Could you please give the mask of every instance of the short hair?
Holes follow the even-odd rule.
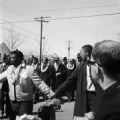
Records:
[[[22,61],[24,57],[24,56],[22,52],[18,50],[16,51],[17,50],[13,51],[9,54],[15,54],[17,58],[21,59]]]
[[[89,55],[91,55],[93,47],[91,46],[93,45],[88,44],[83,46],[82,45],[82,49],[86,52],[88,52]]]
[[[63,61],[67,61],[67,57],[63,57],[62,61],[63,59]]]
[[[37,57],[33,57],[33,61],[34,59],[37,64],[38,62],[38,58]]]
[[[93,59],[94,59],[97,64],[98,62],[98,65],[104,68],[105,73],[106,73],[111,76],[118,75],[116,74],[120,73],[120,42],[115,41],[111,40],[105,40],[100,42],[99,42],[95,44],[92,52]]]
[[[46,57],[45,57],[42,59],[48,62],[50,60]]]

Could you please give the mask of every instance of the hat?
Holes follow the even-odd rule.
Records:
[[[63,60],[66,61],[67,61],[67,57],[63,57]]]

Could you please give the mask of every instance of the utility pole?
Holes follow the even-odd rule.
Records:
[[[66,41],[68,45],[68,49],[67,47],[68,51],[68,58],[70,58],[70,54],[71,46],[72,41],[68,40],[69,41]]]
[[[43,35],[42,37],[43,29],[43,22],[49,22],[43,19],[46,18],[51,18],[49,17],[44,17],[42,16],[38,18],[34,18],[36,22],[37,21],[40,22],[40,66],[41,64],[42,52],[42,43]]]

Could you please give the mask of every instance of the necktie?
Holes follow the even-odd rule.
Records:
[[[14,93],[15,103],[17,101],[16,92],[16,81],[14,84]]]

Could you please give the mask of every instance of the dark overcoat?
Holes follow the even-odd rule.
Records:
[[[70,77],[67,78],[67,79],[56,91],[55,97],[58,97],[66,91],[68,87],[73,86],[73,87],[76,86],[76,96],[75,103],[74,112],[74,116],[82,116],[80,117],[84,116],[84,115],[87,111],[87,105],[86,90],[86,85],[87,87],[86,78],[86,63],[80,63],[73,72]]]
[[[56,72],[57,73],[61,73],[57,76],[56,77],[55,84],[56,90],[63,82],[64,84],[65,79],[66,81],[67,75],[67,68],[61,63],[60,63]]]
[[[40,74],[40,78],[43,79],[46,84],[50,87],[52,87],[53,82],[55,82],[55,71],[53,66],[51,65],[50,64],[47,70],[43,72],[41,70]]]

